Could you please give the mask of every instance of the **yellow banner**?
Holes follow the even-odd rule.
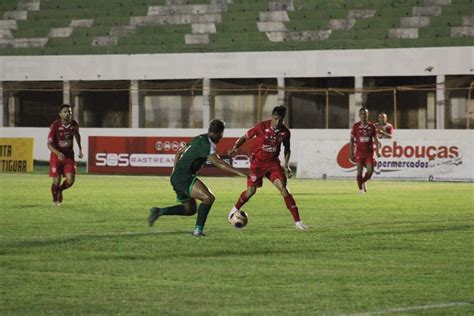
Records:
[[[18,173],[23,172],[33,172],[33,158],[34,138],[0,138],[0,172]]]

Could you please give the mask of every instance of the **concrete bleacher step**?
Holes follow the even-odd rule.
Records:
[[[18,29],[17,23],[16,20],[0,20],[0,29],[14,30]]]
[[[412,15],[415,16],[437,16],[441,15],[442,11],[442,10],[441,6],[427,6],[423,7],[413,7],[412,10]]]
[[[130,25],[133,26],[154,25],[173,24],[181,24],[204,23],[221,23],[221,14],[199,14],[194,15],[176,15],[166,16],[157,15],[138,17],[130,17]]]
[[[287,11],[271,11],[267,12],[259,12],[259,21],[264,22],[278,22],[289,21],[289,19]]]
[[[400,24],[401,28],[414,28],[425,27],[430,25],[430,17],[422,16],[414,16],[410,17],[404,17],[400,18]]]
[[[0,39],[12,39],[13,37],[13,36],[10,30],[6,29],[0,29]]]
[[[0,46],[1,48],[5,47],[18,48],[33,48],[44,47],[48,41],[48,38],[20,38],[16,39],[0,39]]]
[[[136,33],[136,27],[134,26],[113,26],[110,32],[110,36],[116,37],[123,36],[128,36],[132,35]]]
[[[187,5],[181,5],[159,6],[149,6],[147,15],[177,15],[196,14],[200,14],[219,13],[226,12],[227,8],[227,5],[223,3],[217,4],[211,4],[207,5],[203,4]]]
[[[18,0],[17,7],[18,10],[37,11],[40,10],[40,0]]]
[[[92,42],[92,46],[117,46],[118,41],[118,37],[116,36],[98,36],[94,37]]]
[[[463,16],[462,22],[463,24],[462,26],[454,27],[451,28],[451,37],[455,38],[458,37],[474,37],[474,15],[470,16]]]
[[[474,15],[470,16],[463,16],[463,26],[474,26]]]
[[[13,10],[15,11],[10,11],[4,12],[3,19],[6,20],[27,20],[28,16],[28,11],[26,10]]]
[[[53,38],[69,37],[72,33],[74,28],[70,27],[65,27],[61,28],[51,28],[50,33],[49,31],[48,37]]]
[[[76,28],[88,28],[92,27],[94,23],[94,19],[76,19],[78,20],[73,19],[70,24],[69,27]]]
[[[191,24],[193,34],[207,34],[216,33],[216,27],[214,23],[197,23],[195,24]]]
[[[418,37],[418,28],[390,28],[388,34],[389,38],[409,39],[419,38]]]
[[[208,44],[209,42],[209,38],[208,34],[186,34],[185,37],[185,43],[189,45],[202,44]]]
[[[274,42],[295,41],[313,41],[324,40],[328,38],[331,34],[332,30],[323,30],[321,31],[312,31],[290,32],[268,32],[266,33],[270,41]]]
[[[293,2],[293,0],[281,0],[277,1],[270,1],[268,5],[270,11],[293,11],[295,10]]]

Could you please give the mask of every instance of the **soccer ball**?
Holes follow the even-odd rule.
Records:
[[[248,221],[248,214],[245,212],[241,210],[236,212],[232,213],[229,219],[230,223],[236,228],[239,229],[243,228],[247,225]]]

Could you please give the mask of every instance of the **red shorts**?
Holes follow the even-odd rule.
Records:
[[[360,165],[367,167],[365,166],[370,165],[375,166],[376,162],[375,158],[374,158],[373,154],[367,153],[358,154],[356,153],[355,159],[355,163],[358,164],[362,164]]]
[[[279,179],[286,185],[286,181],[287,179],[283,169],[281,166],[279,161],[270,163],[262,164],[251,164],[247,182],[247,186],[252,186],[261,187],[263,184],[263,180],[264,175],[266,177],[273,183],[274,180]]]
[[[65,174],[76,174],[76,163],[74,159],[65,157],[63,161],[59,160],[56,155],[51,155],[50,160],[50,170],[49,175],[52,177],[65,176]]]

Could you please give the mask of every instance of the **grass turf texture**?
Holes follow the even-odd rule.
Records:
[[[202,178],[218,197],[205,226],[208,237],[197,239],[190,237],[196,217],[161,217],[152,229],[145,223],[149,207],[171,205],[175,196],[166,177],[79,175],[74,187],[64,193],[65,201],[61,207],[53,207],[50,196],[50,180],[46,174],[17,175],[0,173],[0,285],[0,314],[141,314],[296,314],[346,314],[387,310],[393,308],[464,302],[468,305],[403,312],[428,315],[439,314],[474,314],[473,229],[473,201],[474,185],[470,183],[443,183],[370,181],[367,195],[358,195],[355,181],[290,180],[289,185],[299,206],[303,220],[312,227],[308,232],[296,231],[282,198],[267,181],[245,208],[250,217],[248,226],[240,232],[226,222],[226,214],[246,185],[243,178]]]

